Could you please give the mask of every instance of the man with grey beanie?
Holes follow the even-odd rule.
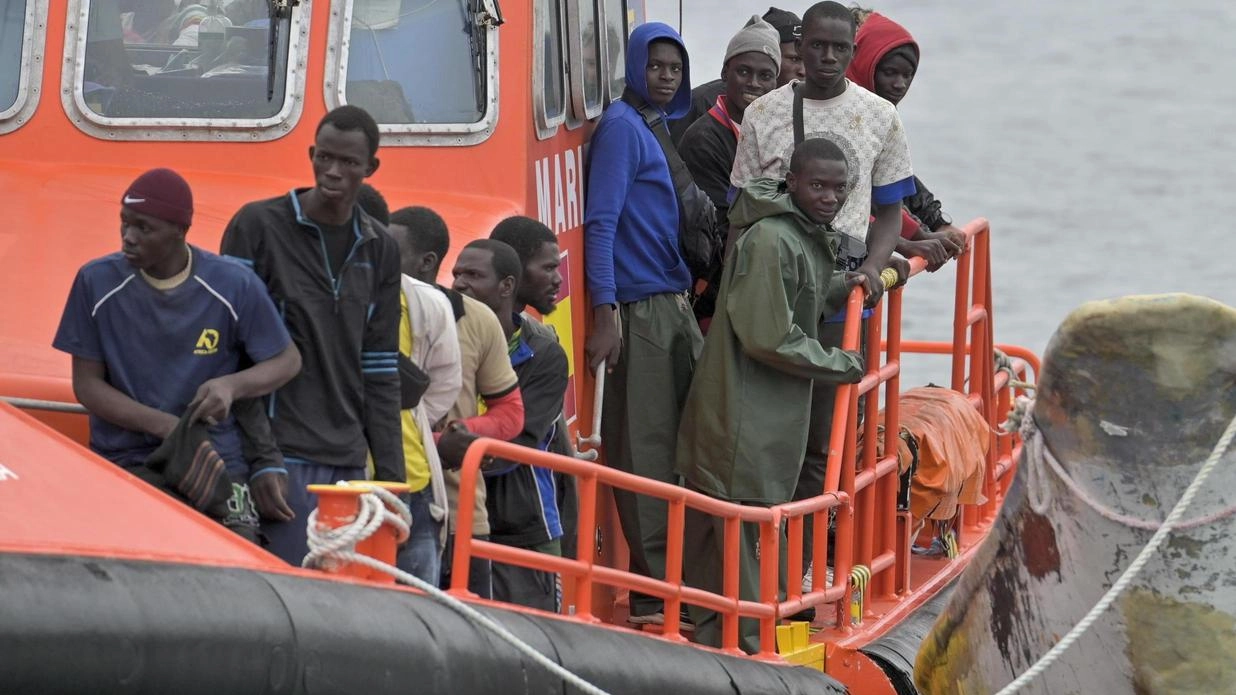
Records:
[[[732,169],[743,115],[748,105],[775,88],[781,57],[778,30],[754,14],[728,44],[721,73],[722,94],[718,95],[704,117],[699,118],[688,128],[678,145],[678,150],[697,184],[710,198],[716,207],[718,224],[725,226],[728,211],[729,175]],[[713,293],[706,291],[696,303],[696,317],[702,320],[712,315]]]
[[[769,24],[778,36],[780,53],[779,72],[775,86],[781,86],[793,79],[804,79],[803,62],[799,54],[797,42],[801,35],[801,19],[792,12],[769,6],[769,10],[761,18]],[[679,145],[688,128],[714,105],[718,96],[725,92],[724,80],[718,79],[703,84],[693,89],[691,95],[692,99],[691,108],[686,115],[670,124],[671,136],[675,145]],[[727,61],[730,54],[727,50]]]

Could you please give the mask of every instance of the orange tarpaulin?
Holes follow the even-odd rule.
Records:
[[[917,468],[911,482],[910,511],[916,522],[926,519],[947,520],[955,517],[958,503],[977,504],[987,501],[982,493],[986,454],[990,445],[991,432],[986,422],[964,395],[946,388],[918,387],[900,394],[900,429],[909,432],[917,441],[919,458]],[[908,468],[910,455],[907,445],[898,438],[898,455],[903,473]],[[883,432],[884,411],[881,411],[878,425]]]

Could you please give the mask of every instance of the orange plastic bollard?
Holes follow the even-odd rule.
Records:
[[[319,497],[317,524],[320,529],[334,529],[356,522],[360,507],[359,497],[367,492],[366,486],[377,486],[397,495],[409,492],[407,484],[370,481],[349,481],[349,485],[309,485],[307,489]],[[389,565],[395,566],[398,542],[397,529],[389,523],[385,523],[368,538],[357,543],[356,552]],[[330,572],[378,582],[394,583],[395,579],[390,575],[359,564],[341,562],[336,566],[323,568]]]

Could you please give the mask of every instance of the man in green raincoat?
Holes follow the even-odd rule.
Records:
[[[786,180],[757,179],[741,190],[730,213],[731,224],[744,228],[724,269],[716,313],[697,367],[681,420],[677,452],[678,471],[689,487],[716,498],[767,507],[791,500],[806,448],[813,381],[851,383],[860,380],[864,366],[859,354],[822,346],[816,332],[825,313],[840,234],[830,225],[848,195],[848,166],[843,152],[828,139],[808,139],[795,149]],[[687,510],[685,546],[697,552],[683,564],[687,585],[721,592],[723,522],[708,515]],[[744,600],[758,600],[757,527],[743,526],[740,591]],[[721,625],[718,614],[691,606],[698,642],[720,646]],[[759,649],[756,621],[743,620],[739,646],[751,653]]]

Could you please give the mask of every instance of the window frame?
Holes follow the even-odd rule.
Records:
[[[47,20],[49,0],[27,0],[22,38],[21,59],[18,68],[18,88],[14,103],[0,112],[0,134],[9,133],[23,126],[37,108],[41,96],[42,70],[47,29]],[[40,68],[36,72],[35,65]]]
[[[378,123],[382,146],[465,146],[478,144],[489,139],[496,128],[499,117],[499,33],[497,23],[489,22],[486,31],[486,109],[482,118],[474,123]],[[347,67],[350,29],[352,19],[354,0],[330,0],[331,17],[328,32],[327,57],[323,88],[324,101],[329,110],[346,104]],[[490,0],[482,0],[485,7],[495,18],[499,16],[497,9]]]
[[[567,121],[567,117],[571,110],[568,103],[570,86],[568,81],[569,57],[566,50],[562,51],[563,71],[559,72],[562,81],[560,113],[552,117],[548,114],[544,79],[545,71],[545,36],[541,30],[546,12],[552,9],[554,0],[533,0],[533,25],[532,30],[533,42],[532,89],[534,117],[538,140],[545,140],[554,136]],[[566,11],[558,15],[558,31],[556,35],[560,49],[566,49],[562,42],[566,29]],[[569,0],[558,0],[565,7]]]
[[[294,7],[290,21],[283,104],[278,112],[271,117],[250,119],[230,118],[108,117],[97,114],[85,104],[83,92],[85,52],[86,48],[90,0],[69,0],[67,11],[68,22],[63,60],[61,95],[64,109],[76,127],[87,134],[104,140],[145,141],[271,141],[287,135],[298,123],[303,109],[311,5],[305,4]]]
[[[614,77],[609,74],[610,59],[609,10],[610,9],[606,0],[601,0],[601,16],[605,27],[605,31],[602,38],[602,52],[603,100],[606,105],[621,98],[621,92],[614,94]],[[633,18],[631,11],[627,5],[627,0],[616,0],[622,4],[621,29],[622,54],[625,58],[630,31],[630,24]]]
[[[567,34],[569,61],[568,74],[572,108],[575,118],[581,122],[592,120],[601,114],[606,103],[606,93],[604,69],[606,55],[602,39],[598,35],[596,39],[597,57],[595,75],[598,86],[597,101],[589,105],[585,91],[584,66],[584,43],[582,6],[586,3],[591,5],[595,14],[595,31],[604,33],[607,29],[603,10],[604,0],[565,0],[567,7]]]

